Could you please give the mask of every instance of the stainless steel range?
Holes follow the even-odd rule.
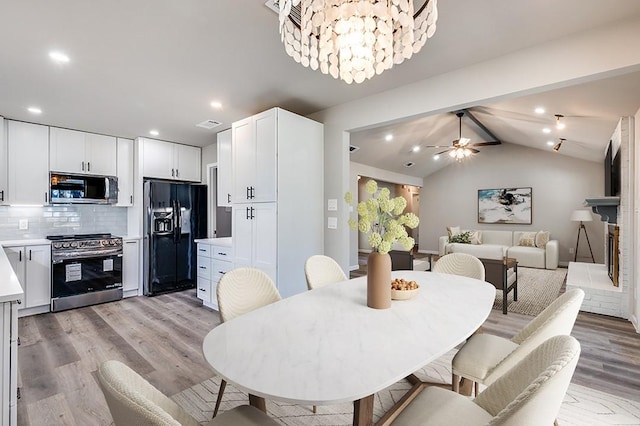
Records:
[[[52,295],[51,308],[53,312],[121,299],[122,295],[122,238],[108,234],[85,234],[81,235],[59,235],[46,237],[51,240],[52,270]]]

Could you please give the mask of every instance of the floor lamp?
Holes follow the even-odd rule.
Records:
[[[584,230],[585,235],[589,248],[593,263],[595,263],[594,257],[587,233],[586,228],[583,222],[589,222],[593,220],[591,212],[587,210],[575,210],[572,214],[570,220],[576,222],[580,222],[576,244],[575,251],[574,262],[577,261],[578,248],[579,244],[580,237],[580,233]]]

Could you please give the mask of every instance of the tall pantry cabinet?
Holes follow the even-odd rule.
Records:
[[[282,297],[287,297],[305,291],[304,263],[309,256],[323,253],[324,190],[323,128],[322,124],[279,108],[274,108],[232,124],[232,226],[234,267],[254,267],[264,271],[274,280]]]

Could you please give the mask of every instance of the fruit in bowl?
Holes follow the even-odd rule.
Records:
[[[419,291],[419,285],[414,281],[408,281],[402,278],[395,278],[391,283],[391,298],[394,300],[404,300],[409,299],[417,295]]]

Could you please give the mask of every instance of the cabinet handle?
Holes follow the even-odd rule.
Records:
[[[228,254],[223,252],[218,252],[217,254],[222,256],[226,256]]]
[[[87,165],[87,171],[90,171],[90,162],[88,162]]]
[[[204,288],[199,288],[200,291],[205,292],[206,292],[206,289]]]
[[[230,203],[231,201],[231,195],[229,194],[227,194],[227,200],[228,198],[227,202]],[[4,201],[4,196],[2,196],[2,201]],[[2,191],[2,195],[4,192],[5,191]]]
[[[249,218],[253,219],[255,218],[254,214],[254,210],[255,210],[252,206],[251,209],[251,217]]]
[[[246,207],[246,219],[250,219],[249,208],[250,207]]]
[[[4,202],[5,201],[4,198],[4,190],[1,190],[0,193],[0,201]]]
[[[176,169],[176,177],[179,177],[179,169]]]
[[[254,193],[255,189],[252,185],[252,187],[250,187],[250,195],[251,193],[250,197],[251,199],[255,198],[255,194]]]
[[[222,271],[218,271],[219,274],[223,275],[227,272]]]
[[[246,199],[250,199],[250,187],[246,187]]]
[[[198,248],[198,251],[205,252],[208,250],[200,248],[199,250]]]
[[[45,203],[48,203],[48,194],[49,193],[45,192]]]
[[[133,204],[133,195],[130,195],[130,203]]]
[[[20,250],[19,253],[19,262],[23,261],[22,260],[22,250]]]
[[[175,177],[175,169],[173,168],[172,167],[171,172],[172,177]]]
[[[208,269],[204,266],[199,266],[200,269]]]
[[[82,161],[81,166],[81,170],[84,171],[85,171],[85,163],[86,162]]]
[[[29,261],[33,260],[32,259],[32,251],[30,248],[29,253]]]

